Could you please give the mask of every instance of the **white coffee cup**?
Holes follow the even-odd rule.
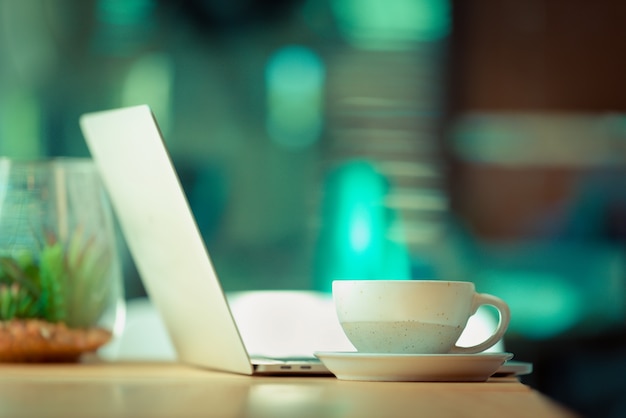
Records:
[[[481,352],[493,346],[505,335],[510,319],[510,311],[506,302],[496,296],[476,292],[473,282],[428,280],[334,280],[332,287],[333,297],[339,321],[346,335],[357,351],[367,353],[419,354],[468,354]],[[481,305],[491,305],[499,311],[498,325],[491,336],[481,343],[470,347],[462,347],[455,345],[468,321]]]

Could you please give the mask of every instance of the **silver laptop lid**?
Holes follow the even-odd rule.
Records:
[[[185,196],[153,115],[149,106],[138,106],[86,114],[80,118],[80,125],[90,151],[101,174],[135,263],[149,296],[161,315],[180,361],[210,368],[244,374],[253,374],[253,368]]]

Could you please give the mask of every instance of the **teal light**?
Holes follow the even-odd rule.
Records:
[[[358,160],[344,163],[329,174],[325,184],[321,227],[317,250],[315,287],[322,291],[330,291],[331,281],[337,279],[410,279],[409,256],[404,244],[390,240],[389,230],[396,220],[397,214],[384,204],[390,191],[390,186],[386,178],[368,161]]]
[[[323,125],[323,91],[325,79],[325,69],[321,58],[311,50],[302,46],[288,46],[280,49],[271,56],[266,67],[265,73],[267,93],[267,128],[270,138],[279,145],[291,148],[303,148],[317,141],[321,133]]]
[[[584,298],[581,292],[565,278],[555,273],[532,271],[527,272],[521,271],[492,270],[481,273],[481,283],[488,292],[495,294],[507,301],[511,309],[512,316],[509,330],[533,339],[543,339],[555,336],[565,332],[580,322],[585,311],[584,306]]]
[[[352,221],[349,229],[350,237],[350,246],[356,253],[365,252],[372,242],[372,237],[371,218],[366,207],[359,208],[355,208]]]
[[[340,223],[334,232],[336,249],[348,262],[358,256],[371,257],[380,257],[380,244],[384,237],[386,212],[383,203],[388,187],[386,180],[375,169],[370,163],[363,161],[354,161],[339,169],[333,186],[337,188],[338,210],[337,215]]]
[[[110,24],[123,26],[140,23],[151,15],[155,7],[155,0],[99,0],[97,3],[97,16],[100,21]]]
[[[138,52],[145,50],[146,43],[150,42],[151,38],[157,29],[156,26],[155,13],[157,9],[155,0],[96,0],[95,16],[99,24],[95,28],[95,33],[91,40],[91,46],[96,53],[101,54],[132,57],[136,56]]]
[[[445,38],[450,33],[451,7],[449,0],[332,0],[331,4],[334,13],[338,21],[340,30],[349,41],[363,48],[382,48],[387,49],[396,47],[401,48],[408,42],[433,41]]]

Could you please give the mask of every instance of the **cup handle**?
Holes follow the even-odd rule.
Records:
[[[483,342],[473,346],[467,347],[463,347],[455,345],[449,352],[451,354],[472,354],[481,352],[493,346],[503,337],[508,327],[510,320],[510,309],[506,302],[495,296],[487,294],[476,293],[473,300],[472,315],[476,313],[477,309],[482,305],[490,305],[496,308],[499,313],[499,319],[498,324],[493,334]]]

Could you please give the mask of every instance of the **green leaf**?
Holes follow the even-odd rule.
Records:
[[[65,320],[66,315],[63,290],[67,280],[64,264],[63,246],[58,242],[51,245],[45,245],[42,250],[40,258],[40,277],[41,295],[39,299],[39,306],[43,314],[44,318],[51,322],[57,322]]]
[[[106,308],[109,301],[110,291],[110,279],[109,275],[113,257],[108,247],[97,242],[94,236],[86,237],[82,228],[76,228],[70,239],[66,256],[66,261],[68,277],[68,285],[66,289],[67,311],[67,325],[73,327],[88,327],[93,325],[99,320]]]
[[[0,320],[8,320],[12,319],[12,315],[10,315],[10,306],[12,303],[10,292],[8,286],[4,285],[0,285]]]
[[[0,266],[4,274],[3,276],[8,283],[18,283],[22,287],[28,290],[33,296],[37,297],[40,292],[37,281],[33,280],[33,276],[29,277],[21,267],[16,260],[10,257],[2,256],[0,259]],[[32,273],[36,273],[36,269],[34,269]]]
[[[110,277],[112,264],[114,259],[112,251],[106,243],[99,243],[95,235],[87,235],[82,227],[78,226],[73,231],[67,242],[62,242],[50,235],[42,244],[37,258],[27,251],[14,256],[0,256],[0,320],[15,318],[39,318],[52,322],[63,322],[73,328],[85,328],[95,325],[108,306],[111,293]]]
[[[14,284],[10,286],[4,285],[0,285],[0,320],[10,320],[14,318],[32,318],[38,316],[36,302],[25,289],[20,288],[18,284]]]

